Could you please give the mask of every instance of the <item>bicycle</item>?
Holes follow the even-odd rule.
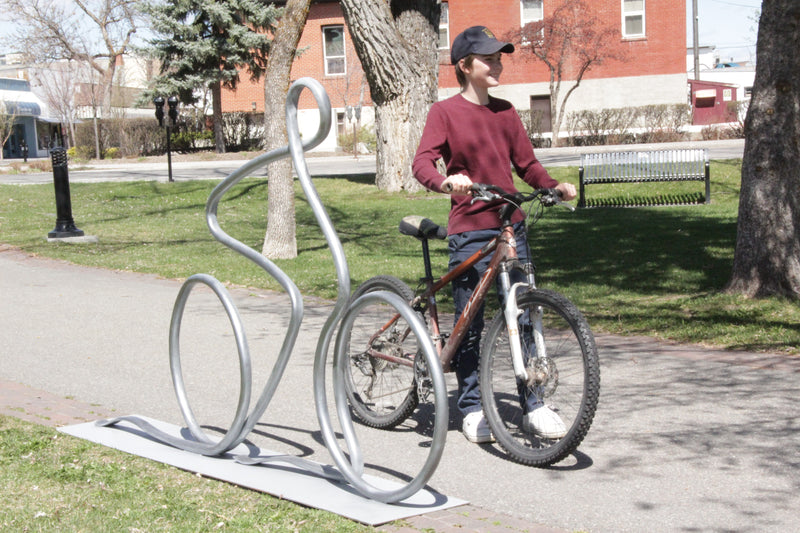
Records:
[[[405,217],[400,224],[400,233],[421,240],[425,273],[416,295],[406,283],[393,276],[384,275],[371,278],[359,286],[352,296],[352,302],[373,291],[394,292],[407,302],[426,323],[444,372],[448,372],[457,349],[495,280],[500,279],[499,289],[505,294],[505,305],[490,323],[484,334],[480,349],[479,384],[484,413],[497,442],[513,460],[531,466],[548,466],[562,460],[577,449],[590,428],[599,398],[600,370],[596,346],[590,327],[578,308],[565,297],[553,291],[536,287],[533,264],[521,262],[517,256],[512,214],[529,202],[527,217],[530,226],[539,219],[545,207],[562,203],[555,189],[540,189],[527,193],[508,193],[496,186],[475,184],[472,188],[473,201],[499,202],[498,216],[501,224],[498,236],[462,264],[438,279],[433,277],[428,240],[446,238],[446,229],[426,218],[415,216]],[[419,355],[419,341],[407,323],[395,310],[379,304],[363,307],[343,334],[349,366],[344,382],[351,410],[360,421],[370,427],[392,429],[407,419],[422,401],[426,401],[432,391],[427,366]],[[485,274],[479,281],[467,306],[449,334],[441,332],[436,296],[441,289],[491,253],[493,257]],[[532,393],[560,415],[567,428],[562,438],[545,438],[525,430],[523,406]],[[511,269],[521,269],[526,281],[511,285]]]

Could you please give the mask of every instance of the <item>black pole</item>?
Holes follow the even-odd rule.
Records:
[[[171,156],[170,121],[172,126],[177,125],[178,111],[178,105],[179,101],[176,96],[170,96],[167,100],[169,121],[168,121],[166,130],[167,132],[167,146],[169,181],[173,182],[172,171]]]
[[[67,151],[62,147],[54,147],[51,151],[51,157],[53,173],[57,214],[56,224],[55,229],[48,233],[48,238],[60,238],[84,236],[84,232],[76,227],[72,215],[71,201],[69,185]]]
[[[170,140],[171,135],[170,128],[169,124],[167,124],[166,129],[166,133],[167,137],[166,141],[168,164],[168,170],[169,182],[173,182],[172,166],[171,157],[171,138]]]

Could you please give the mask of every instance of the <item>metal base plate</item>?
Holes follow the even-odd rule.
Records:
[[[160,443],[132,425],[122,422],[113,427],[101,427],[92,422],[58,428],[64,433],[205,476],[269,494],[307,506],[332,512],[356,521],[373,526],[417,515],[466,504],[466,501],[448,497],[428,490],[422,490],[407,500],[394,504],[386,504],[362,497],[349,485],[319,476],[313,470],[329,470],[333,467],[310,462],[311,469],[299,467],[295,457],[289,457],[285,463],[278,458],[266,466],[248,466],[235,461],[233,456],[266,457],[279,455],[244,442],[222,457],[208,457],[188,452]],[[186,438],[188,430],[168,423],[138,416],[171,435]],[[370,476],[364,476],[369,483],[386,490],[400,486],[395,482]]]

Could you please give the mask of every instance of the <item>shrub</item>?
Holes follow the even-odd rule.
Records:
[[[347,133],[337,136],[337,142],[344,152],[349,153],[353,153],[354,141],[357,140],[358,144],[365,146],[369,153],[375,153],[377,149],[377,137],[373,128],[369,126],[363,126],[357,130],[356,139],[354,139],[354,134],[352,129],[348,129]]]
[[[52,172],[52,161],[49,159],[44,159],[40,160],[29,161],[28,165],[30,169],[35,170],[42,172]]]
[[[262,113],[232,112],[234,113],[224,113],[222,119],[223,124],[222,126],[226,147],[229,151],[251,151],[259,148],[262,144],[264,118]]]
[[[206,130],[204,131],[180,131],[171,135],[171,148],[177,151],[182,152],[195,151],[199,149],[210,148],[214,146],[214,131]]]
[[[691,113],[691,109],[688,104],[664,105],[652,105],[641,107],[641,117],[645,131],[641,135],[639,140],[642,142],[668,142],[681,140],[683,137],[681,129],[690,122]]]
[[[79,161],[86,161],[91,160],[94,155],[95,151],[92,146],[82,145],[78,145],[72,147],[67,150],[67,155],[70,160]]]
[[[534,147],[538,147],[549,146],[550,140],[543,136],[542,123],[544,116],[544,111],[531,109],[529,110],[518,110],[518,114],[526,130],[529,139]]]
[[[681,140],[684,136],[682,130],[691,120],[691,107],[686,104],[643,105],[635,108],[618,108],[595,110],[587,110],[570,113],[566,122],[571,144],[575,146],[613,144],[627,144],[635,142],[667,142]]]

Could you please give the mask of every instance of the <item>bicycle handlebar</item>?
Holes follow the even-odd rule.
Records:
[[[554,188],[547,188],[537,189],[529,193],[508,193],[500,187],[493,184],[473,183],[470,188],[470,193],[473,197],[473,202],[478,200],[487,202],[500,200],[517,205],[539,198],[543,205],[548,207],[553,206],[558,204],[562,204],[569,208],[573,208],[567,204],[563,204],[561,191]],[[442,189],[443,192],[448,193],[452,192],[452,185],[446,184]]]

